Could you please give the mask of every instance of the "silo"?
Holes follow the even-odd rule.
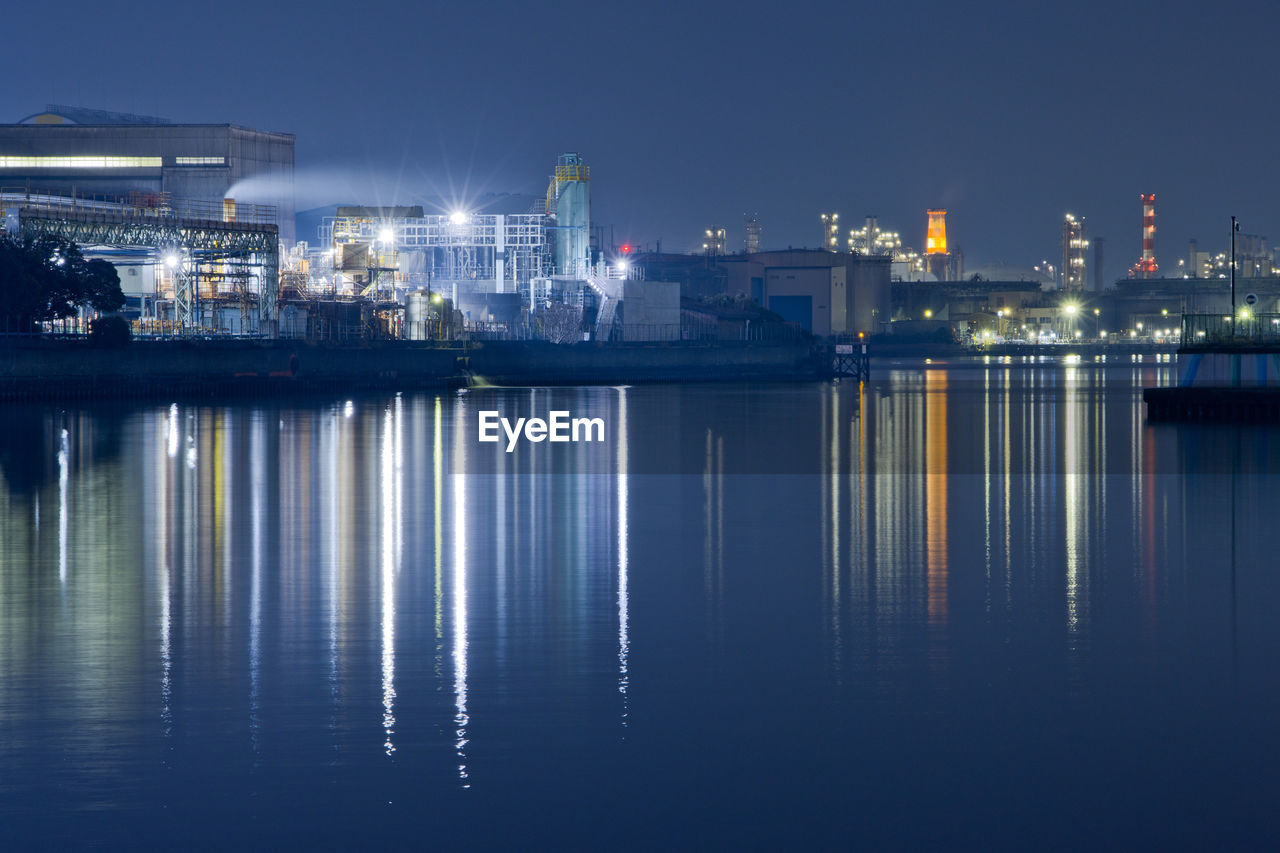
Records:
[[[407,293],[406,312],[406,335],[409,340],[427,340],[429,301],[428,291],[418,290]]]
[[[559,156],[547,195],[547,211],[554,217],[556,271],[560,274],[581,277],[585,275],[590,249],[589,181],[590,172],[578,153],[565,153]]]

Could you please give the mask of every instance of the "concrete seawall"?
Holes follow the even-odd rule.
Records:
[[[659,381],[706,381],[740,379],[782,380],[812,378],[818,374],[808,344],[592,344],[557,345],[538,342],[429,343],[391,342],[352,346],[317,345],[288,341],[207,340],[199,341],[136,341],[117,349],[94,348],[85,341],[22,339],[0,342],[0,399],[57,399],[61,398],[290,393],[317,391],[404,390],[465,385],[472,381],[493,384],[613,384]]]
[[[558,345],[536,342],[487,342],[474,345],[467,353],[466,367],[477,380],[502,385],[555,384],[616,384],[663,381],[711,381],[733,379],[785,380],[814,378],[818,374],[808,343],[770,344],[734,342],[701,344],[666,343],[609,345],[588,343],[569,345]]]

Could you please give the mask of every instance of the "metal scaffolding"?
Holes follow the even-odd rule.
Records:
[[[355,247],[372,255],[394,250],[400,257],[398,268],[407,285],[432,281],[495,281],[499,291],[519,292],[528,286],[529,280],[549,273],[548,261],[544,256],[547,237],[545,217],[538,214],[506,215],[455,214],[409,217],[381,217],[374,215],[328,217],[321,223],[320,244],[335,251],[336,263],[341,265],[344,253],[336,251],[344,247]],[[363,274],[368,266],[385,266],[361,261],[342,267]],[[371,282],[361,281],[361,289]]]
[[[158,196],[122,201],[4,192],[7,203],[17,208],[20,228],[25,235],[57,237],[85,247],[144,247],[179,255],[180,261],[175,270],[175,322],[184,329],[194,328],[199,280],[229,277],[240,280],[239,295],[247,310],[247,294],[243,283],[249,267],[259,269],[258,331],[272,335],[278,316],[279,266],[279,237],[274,208],[226,201],[222,203],[175,200]]]

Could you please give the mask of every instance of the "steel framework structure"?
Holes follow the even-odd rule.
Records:
[[[490,279],[511,280],[513,290],[518,290],[532,278],[544,275],[547,271],[544,254],[547,237],[546,217],[539,214],[500,215],[467,214],[463,215],[430,215],[412,218],[326,217],[322,223],[320,237],[324,247],[363,242],[372,247],[382,245],[384,232],[390,232],[394,248],[401,252],[424,252],[431,275],[438,280]]]
[[[53,236],[84,246],[143,247],[182,253],[175,291],[175,321],[185,329],[194,326],[196,295],[201,266],[255,266],[261,269],[258,305],[259,330],[273,330],[278,311],[279,236],[272,209],[229,202],[219,206],[185,203],[144,206],[52,196],[27,196],[17,202],[19,226],[23,234]]]

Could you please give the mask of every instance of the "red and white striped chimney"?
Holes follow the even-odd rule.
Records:
[[[1141,194],[1140,197],[1143,207],[1142,250],[1142,256],[1139,265],[1139,270],[1143,278],[1150,278],[1156,276],[1158,272],[1158,265],[1155,258],[1155,194]]]

